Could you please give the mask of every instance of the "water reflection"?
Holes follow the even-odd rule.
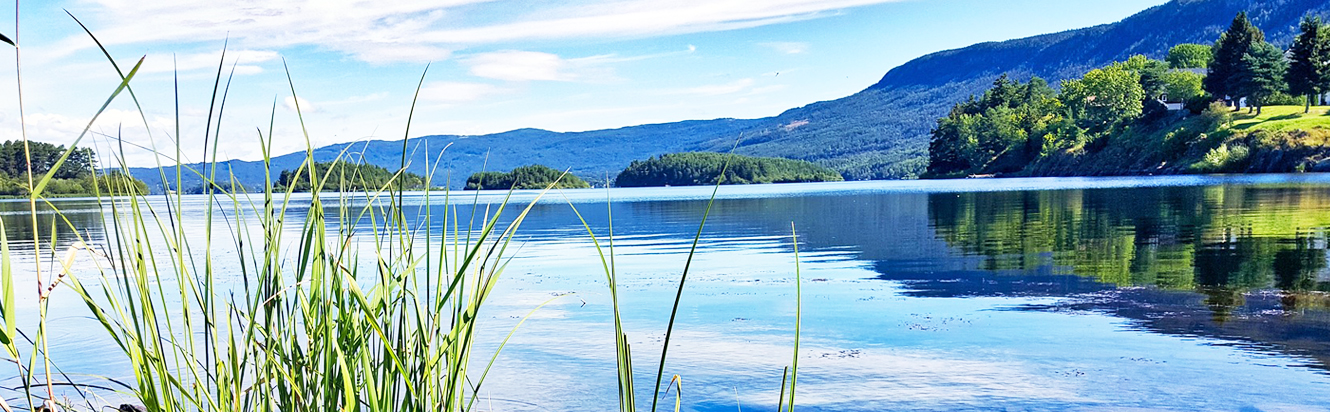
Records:
[[[76,241],[81,234],[83,239],[103,239],[105,235],[101,210],[96,200],[71,199],[58,201],[60,214],[48,203],[37,203],[35,223],[30,204],[26,201],[0,201],[0,221],[3,221],[5,234],[11,243],[11,247],[19,254],[32,250],[32,240],[34,232],[40,233],[44,243],[54,239],[58,245]]]
[[[1330,190],[1315,186],[1275,187],[1214,186],[1202,187],[985,193],[937,194],[929,198],[929,218],[939,237],[966,255],[976,257],[992,291],[991,283],[1005,285],[1007,290],[1042,293],[1038,285],[1079,283],[1074,278],[1093,280],[1092,284],[1064,304],[1030,308],[1044,310],[1095,310],[1135,320],[1144,328],[1165,333],[1239,339],[1263,347],[1311,355],[1323,365],[1330,364],[1330,311],[1330,301],[1323,292],[1330,291],[1330,277],[1327,273],[1327,228],[1330,224]],[[972,289],[952,292],[981,294],[985,291]]]
[[[712,210],[681,310],[681,342],[671,371],[683,371],[691,382],[694,410],[731,410],[741,396],[744,409],[765,410],[789,354],[792,319],[792,221],[798,228],[805,283],[805,349],[799,382],[810,410],[1064,410],[1106,405],[1204,410],[1268,400],[1323,404],[1314,394],[1330,382],[1315,374],[1330,364],[1330,269],[1327,265],[1327,228],[1330,224],[1330,179],[1307,184],[1251,185],[1209,181],[1136,188],[1140,179],[1106,179],[1093,182],[1113,189],[1023,190],[1043,181],[862,183],[726,188]],[[615,190],[608,206],[602,190],[554,194],[533,207],[516,240],[522,245],[488,311],[493,327],[485,339],[496,343],[523,314],[555,293],[578,293],[523,327],[495,372],[494,394],[536,402],[548,410],[588,410],[614,404],[612,340],[599,338],[612,330],[597,256],[569,202],[575,204],[592,229],[603,236],[613,215],[625,318],[635,347],[648,354],[657,350],[678,277],[710,189]],[[430,225],[431,246],[439,243],[446,213],[478,227],[504,195],[485,194],[479,199],[457,195],[446,209],[439,198],[406,195],[406,221]],[[368,233],[368,224],[385,224],[364,214],[365,199],[349,199],[348,208],[327,210],[330,229]],[[102,234],[102,213],[84,201],[60,200],[60,207],[82,233]],[[30,238],[33,227],[24,202],[0,204],[0,214],[12,238]],[[99,359],[117,354],[111,345],[94,348],[79,338],[53,348],[67,359]],[[188,236],[199,236],[208,206],[204,197],[186,197],[181,222]],[[286,215],[287,230],[297,231],[307,209],[298,198]],[[68,365],[81,372],[105,374],[103,360]],[[70,319],[85,314],[75,299],[55,312]],[[61,322],[54,332],[83,337],[83,329]],[[512,218],[532,195],[522,193],[502,220]],[[53,217],[44,212],[35,228],[48,231]],[[226,204],[215,219],[237,219]],[[364,235],[359,245],[371,254],[376,246]],[[234,245],[219,243],[214,253],[229,254]],[[59,223],[56,230],[66,239],[74,233]],[[1014,185],[1020,190],[994,191],[989,186]],[[160,199],[149,199],[160,213],[168,208]],[[1270,394],[1281,388],[1302,394]],[[241,286],[240,272],[229,277]]]

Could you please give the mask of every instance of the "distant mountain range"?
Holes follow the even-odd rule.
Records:
[[[571,168],[574,173],[595,183],[615,174],[633,160],[681,151],[727,151],[742,137],[737,153],[807,160],[838,170],[849,180],[912,178],[926,167],[928,135],[938,117],[945,115],[952,105],[986,89],[996,77],[1005,74],[1022,79],[1037,75],[1053,82],[1076,77],[1091,69],[1138,54],[1160,59],[1174,45],[1182,43],[1212,43],[1238,12],[1247,11],[1254,24],[1266,31],[1268,40],[1282,47],[1290,43],[1301,19],[1307,12],[1330,16],[1330,0],[1176,0],[1141,12],[1116,23],[1001,42],[991,42],[926,55],[891,70],[876,84],[846,98],[814,103],[767,118],[698,120],[572,133],[525,129],[480,136],[433,135],[408,140],[412,172],[424,174],[424,164],[441,160],[451,187],[459,188],[469,174],[483,170],[504,170],[537,163],[560,169]],[[316,160],[326,161],[345,151],[395,171],[400,163],[403,146],[401,140],[356,142],[326,146],[315,150]],[[222,173],[229,169],[241,183],[255,187],[264,181],[262,163],[233,160],[218,164]],[[299,166],[306,156],[302,151],[272,158],[272,174]],[[155,188],[163,188],[156,168],[135,168],[133,174]],[[181,185],[186,188],[200,184],[196,178]]]

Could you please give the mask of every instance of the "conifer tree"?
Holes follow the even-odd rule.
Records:
[[[1207,92],[1218,98],[1230,97],[1236,103],[1238,96],[1235,85],[1231,81],[1239,75],[1243,65],[1243,58],[1254,45],[1265,42],[1265,37],[1262,31],[1252,25],[1245,12],[1240,12],[1233,20],[1229,29],[1221,35],[1213,48],[1214,58],[1208,69],[1208,74],[1204,85]]]
[[[1289,51],[1289,68],[1287,77],[1290,93],[1306,97],[1304,113],[1308,113],[1313,102],[1313,97],[1322,93],[1326,90],[1324,84],[1330,76],[1330,47],[1325,25],[1320,18],[1307,15],[1300,24],[1301,31]]]
[[[1256,114],[1260,116],[1262,107],[1271,96],[1287,90],[1285,79],[1289,67],[1283,51],[1279,48],[1269,43],[1262,42],[1255,45],[1244,55],[1242,62],[1232,79],[1230,87],[1239,95],[1247,97],[1248,105],[1256,107]]]

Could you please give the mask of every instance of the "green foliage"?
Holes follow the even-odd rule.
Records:
[[[938,120],[929,147],[931,157],[928,172],[935,175],[983,170],[1005,158],[1025,161],[1043,151],[1049,142],[1058,140],[1057,134],[1065,128],[1065,119],[1057,113],[1063,109],[1052,88],[1042,79],[1035,78],[1024,84],[1002,76],[994,82],[993,87],[979,98],[957,104],[948,116]]]
[[[1164,84],[1164,93],[1167,101],[1174,102],[1188,102],[1196,99],[1205,97],[1205,92],[1203,88],[1203,84],[1205,76],[1200,74],[1184,71],[1169,71],[1164,74],[1162,78]]]
[[[1288,70],[1288,64],[1285,59],[1284,52],[1278,48],[1268,43],[1260,42],[1251,47],[1241,60],[1241,65],[1230,81],[1228,88],[1239,95],[1247,97],[1249,105],[1255,106],[1259,110],[1275,95],[1285,92],[1287,87],[1285,80]]]
[[[115,170],[97,178],[98,192],[104,194],[120,195],[127,194],[145,194],[149,193],[149,189],[146,183],[131,176],[119,170]]]
[[[1141,83],[1142,75],[1125,66],[1114,65],[1101,69],[1092,70],[1082,79],[1063,82],[1061,100],[1067,105],[1072,117],[1076,119],[1078,125],[1088,130],[1101,131],[1134,119],[1142,114],[1145,91]]]
[[[424,189],[425,180],[422,176],[411,173],[396,174],[382,167],[363,163],[353,163],[343,160],[337,160],[332,162],[315,162],[313,172],[323,191],[376,191],[382,189],[397,189],[399,185],[404,189],[411,190]],[[312,190],[308,168],[302,168],[282,171],[275,185],[280,192],[293,187],[295,192],[308,192]]]
[[[25,153],[25,145],[22,140],[0,142],[0,174],[10,177],[17,177],[26,176],[28,169],[28,157]],[[29,141],[27,145],[27,151],[31,156],[31,165],[33,173],[39,178],[47,173],[67,150],[64,145],[59,146],[43,142]],[[90,148],[80,148],[74,150],[53,177],[57,179],[75,179],[87,177],[92,173],[95,154]]]
[[[1172,93],[1191,96],[1197,94],[1196,78],[1168,71],[1162,62],[1136,56],[1131,59],[1089,72],[1082,79],[1063,81],[1061,94],[1057,93],[1037,77],[1024,85],[1001,76],[981,98],[957,104],[947,117],[939,119],[930,142],[929,177],[983,173],[1006,173],[1019,171],[1032,161],[1065,149],[1085,146],[1141,118],[1149,101],[1160,116],[1166,111],[1153,97]]]
[[[1232,122],[1232,116],[1228,107],[1221,102],[1216,101],[1211,103],[1201,114],[1200,118],[1206,130],[1217,130],[1221,127],[1228,125]]]
[[[1277,92],[1266,97],[1262,101],[1262,106],[1292,106],[1303,105],[1308,101],[1305,97],[1296,96],[1285,92]],[[1307,110],[1311,109],[1308,105]]]
[[[1199,44],[1180,44],[1170,49],[1167,55],[1166,60],[1170,68],[1176,69],[1195,68],[1206,68],[1209,64],[1213,57],[1212,46]]]
[[[1134,73],[1140,76],[1139,83],[1143,90],[1146,97],[1152,99],[1160,98],[1166,94],[1168,85],[1166,78],[1170,72],[1168,66],[1165,62],[1148,58],[1142,55],[1134,55],[1124,61],[1111,64],[1107,67]]]
[[[1220,172],[1233,171],[1247,159],[1250,153],[1250,149],[1246,146],[1240,145],[1230,145],[1225,143],[1211,150],[1205,154],[1201,162],[1197,163],[1192,166],[1196,171],[1203,172]]]
[[[947,117],[939,119],[930,143],[929,177],[974,174],[1084,174],[1161,172],[1205,172],[1243,170],[1287,171],[1330,168],[1318,160],[1330,153],[1303,143],[1317,141],[1326,133],[1307,133],[1308,128],[1322,127],[1320,119],[1292,116],[1284,107],[1304,104],[1304,112],[1311,112],[1311,98],[1301,99],[1290,94],[1290,80],[1302,79],[1291,91],[1300,93],[1325,91],[1317,85],[1319,65],[1330,65],[1330,47],[1322,46],[1330,34],[1317,18],[1304,18],[1301,35],[1287,54],[1294,56],[1292,64],[1284,51],[1264,41],[1265,35],[1240,12],[1212,50],[1198,45],[1179,45],[1172,49],[1169,64],[1138,56],[1087,72],[1082,78],[1064,81],[1054,103],[1026,118],[1047,119],[1044,124],[1023,123],[1021,109],[1033,106],[1023,102],[1012,106],[999,97],[1012,95],[1013,86],[1002,79],[983,98],[956,105]],[[1235,123],[1224,102],[1244,100],[1255,109],[1254,120]],[[1193,66],[1211,50],[1214,58],[1206,77],[1192,71],[1167,68]],[[1187,111],[1172,116],[1160,101],[1183,103]],[[1279,106],[1280,119],[1262,115],[1266,106]],[[1304,148],[1285,159],[1278,152],[1291,145]],[[1249,129],[1293,132],[1276,135],[1240,132]],[[1040,141],[1039,150],[1030,150],[1035,144],[1016,145],[1022,139],[1028,142]],[[1090,171],[1075,170],[1078,163]]]
[[[723,168],[726,173],[720,184],[754,184],[840,181],[844,178],[839,173],[806,161],[776,158],[765,158],[706,152],[664,154],[644,161],[635,161],[620,173],[615,180],[616,187],[680,186],[709,185],[716,184]]]
[[[1231,79],[1243,72],[1244,58],[1255,45],[1265,42],[1264,32],[1252,25],[1245,12],[1241,12],[1234,18],[1229,29],[1220,36],[1213,49],[1214,57],[1208,68],[1208,73],[1205,84],[1205,90],[1216,97],[1231,96],[1239,96],[1240,94],[1231,83]]]
[[[1330,34],[1326,26],[1319,17],[1309,15],[1304,17],[1300,25],[1300,33],[1295,40],[1289,51],[1289,66],[1287,74],[1287,80],[1290,93],[1301,96],[1306,96],[1304,110],[1309,110],[1312,103],[1312,96],[1330,90]]]
[[[467,179],[465,189],[470,190],[491,189],[506,190],[510,189],[525,190],[553,188],[560,189],[568,189],[587,188],[592,187],[586,181],[570,173],[565,173],[543,165],[531,165],[516,168],[509,173],[495,172],[484,172],[473,174]]]
[[[30,152],[34,180],[41,180],[68,149],[64,147],[42,142],[29,141],[25,152],[24,141],[6,141],[0,144],[0,196],[25,196],[29,195],[28,162]],[[54,175],[42,193],[57,196],[93,196],[99,183],[102,193],[107,193],[108,179],[112,179],[118,189],[115,193],[122,194],[130,187],[141,190],[133,193],[147,193],[147,185],[143,182],[126,176],[118,171],[114,171],[104,176],[94,177],[94,162],[97,155],[89,148],[75,148]]]

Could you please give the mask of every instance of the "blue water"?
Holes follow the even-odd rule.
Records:
[[[722,187],[691,266],[665,372],[682,378],[685,411],[775,410],[783,370],[794,358],[795,262],[791,225],[798,235],[803,304],[797,406],[806,411],[951,410],[1122,411],[1330,411],[1330,255],[1330,175],[1294,175],[863,182]],[[485,348],[491,348],[535,307],[561,294],[522,325],[501,355],[482,390],[482,410],[525,411],[612,410],[616,406],[613,330],[604,275],[594,248],[569,204],[575,205],[599,236],[606,236],[612,212],[624,324],[634,351],[640,407],[646,408],[669,311],[688,250],[712,187],[553,191],[542,197],[516,238],[520,246],[483,316]],[[87,309],[70,293],[58,293],[52,302],[53,358],[68,372],[129,377],[123,355],[86,320]],[[72,199],[55,202],[86,238],[105,233],[95,201]],[[33,228],[24,202],[0,203],[0,215],[11,239],[30,238]],[[452,202],[492,209],[508,193],[452,193]],[[201,239],[204,198],[189,198],[185,231]],[[31,245],[17,244],[19,271],[32,266]],[[423,194],[406,197],[407,210],[426,207]],[[57,226],[57,244],[72,242],[76,235]],[[36,286],[31,272],[20,272],[20,289]],[[532,201],[539,192],[515,193],[514,205]],[[213,252],[225,258],[235,246],[222,244]],[[295,207],[286,221],[298,223],[303,211]],[[49,232],[48,213],[35,226]],[[32,309],[32,298],[21,299],[20,310]]]

